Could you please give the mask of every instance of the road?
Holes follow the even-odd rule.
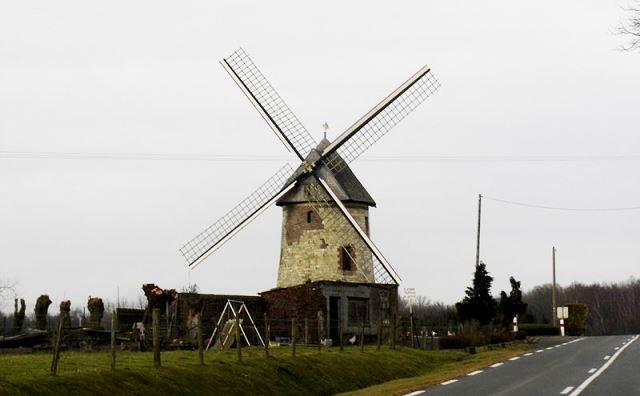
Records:
[[[448,395],[516,395],[520,396],[535,395],[640,395],[640,341],[637,336],[608,336],[606,337],[585,337],[531,351],[458,378],[452,379],[426,389],[408,394],[413,396]]]

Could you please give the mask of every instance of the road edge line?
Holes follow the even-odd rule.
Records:
[[[607,369],[628,346],[638,339],[639,335],[636,335],[613,355],[610,359],[607,360],[605,364],[601,367],[592,375],[588,378],[573,391],[569,396],[577,396],[590,385],[591,382],[593,381]]]

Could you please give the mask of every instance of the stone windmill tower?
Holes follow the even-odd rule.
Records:
[[[239,49],[221,62],[228,73],[289,151],[294,153],[302,163],[295,171],[288,163],[238,205],[186,244],[180,249],[191,268],[198,265],[261,213],[275,203],[283,208],[282,251],[277,285],[281,288],[303,284],[310,280],[376,284],[397,286],[401,279],[369,237],[368,209],[376,204],[347,165],[370,147],[437,90],[440,84],[426,65],[421,68],[335,139],[332,143],[325,139],[318,144],[252,61],[243,49]]]
[[[244,51],[240,49],[221,61],[222,65],[286,148],[302,162],[295,171],[288,163],[238,205],[182,247],[181,251],[191,268],[198,265],[261,213],[274,204],[283,208],[281,251],[277,287],[261,293],[271,317],[306,318],[316,315],[325,317],[324,331],[332,340],[346,333],[359,333],[367,323],[366,336],[397,311],[397,291],[400,277],[369,237],[369,208],[375,206],[375,202],[347,165],[365,151],[438,89],[440,84],[425,65],[331,142],[325,139],[317,143]]]
[[[358,236],[354,234],[347,235],[340,238],[341,232],[323,221],[317,202],[310,202],[314,199],[308,190],[320,190],[319,182],[311,174],[302,179],[297,186],[277,201],[277,205],[283,208],[281,249],[277,288],[289,287],[312,281],[341,281],[359,283],[371,283],[374,278],[372,253],[360,241]],[[325,165],[321,165],[317,170],[332,189],[363,231],[369,236],[369,207],[375,207],[376,203],[349,167],[344,163],[344,168],[337,174],[333,174]],[[325,137],[309,155],[306,160],[312,160],[312,157],[320,155],[330,143]]]

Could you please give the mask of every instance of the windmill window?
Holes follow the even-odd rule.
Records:
[[[353,246],[349,245],[341,247],[340,257],[341,261],[341,267],[342,271],[354,271],[355,264],[353,259],[355,252]]]
[[[369,224],[369,220],[368,216],[365,216],[365,231],[368,237],[370,235]]]
[[[312,212],[310,209],[308,212],[307,210],[306,217],[307,223],[312,223]]]

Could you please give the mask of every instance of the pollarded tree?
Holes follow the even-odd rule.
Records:
[[[498,311],[501,315],[503,325],[509,326],[514,316],[519,316],[525,314],[527,310],[527,304],[522,301],[522,292],[520,288],[522,282],[516,281],[514,277],[510,277],[511,290],[508,296],[504,291],[501,291],[501,297],[498,306]]]
[[[465,321],[477,320],[481,325],[485,325],[489,323],[495,318],[496,312],[496,300],[491,295],[490,289],[493,278],[489,275],[483,262],[480,262],[476,267],[472,287],[468,287],[465,292],[466,295],[461,302],[456,304],[456,308],[460,322]]]
[[[36,302],[35,310],[36,328],[40,330],[46,330],[47,326],[47,314],[49,306],[52,302],[49,298],[49,295],[44,294],[39,296]]]

